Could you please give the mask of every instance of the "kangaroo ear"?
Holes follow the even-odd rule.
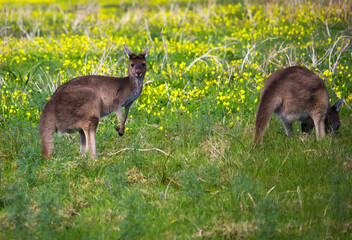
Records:
[[[148,48],[144,50],[144,51],[140,54],[144,56],[144,58],[146,58],[148,54],[151,47],[150,45]]]
[[[134,55],[136,55],[125,45],[124,44],[124,49],[129,58],[130,58]]]
[[[344,98],[342,98],[336,102],[332,107],[332,109],[336,110],[338,112],[341,105],[342,105]]]

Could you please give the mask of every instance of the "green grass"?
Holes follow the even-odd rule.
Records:
[[[290,1],[271,1],[265,4],[258,1],[248,1],[232,4],[221,1],[215,3],[206,1],[148,1],[141,3],[127,1],[118,4],[105,0],[98,2],[73,1],[30,3],[0,1],[4,9],[0,14],[1,37],[0,52],[0,239],[180,239],[201,238],[226,239],[350,239],[352,235],[352,121],[351,33],[352,21],[349,11],[352,3],[342,2],[329,6],[328,2],[313,1],[311,5],[298,1],[292,6]],[[58,85],[76,76],[88,74],[126,75],[126,60],[122,46],[125,42],[131,50],[138,52],[152,45],[148,60],[148,73],[142,95],[133,105],[126,125],[128,129],[123,137],[119,137],[114,128],[118,123],[114,115],[102,119],[97,132],[97,159],[92,159],[79,153],[79,134],[55,136],[55,148],[52,158],[48,159],[41,158],[38,126],[41,110]],[[314,132],[306,136],[299,131],[299,123],[294,124],[294,136],[287,137],[279,119],[273,116],[262,145],[254,146],[253,141],[255,116],[261,89],[267,76],[276,69],[295,64],[307,66],[324,78],[332,102],[343,96],[346,100],[340,111],[341,126],[338,135],[328,135],[322,140],[316,140]]]

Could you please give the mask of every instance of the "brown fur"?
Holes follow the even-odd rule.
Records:
[[[338,116],[338,110],[343,100],[341,98],[331,109],[329,105],[329,97],[327,89],[322,79],[312,71],[304,67],[296,66],[282,69],[275,72],[269,76],[261,92],[261,98],[256,118],[255,129],[255,133],[254,142],[261,142],[265,131],[269,124],[270,118],[273,112],[280,117],[288,135],[292,132],[292,123],[300,119],[302,131],[310,132],[314,126],[316,129],[316,135],[318,139],[324,137],[324,124],[327,129],[337,130],[340,124]]]
[[[71,80],[59,86],[46,104],[42,112],[39,125],[39,131],[41,140],[43,156],[50,157],[54,149],[53,138],[54,131],[59,134],[68,133],[79,132],[80,136],[81,152],[89,150],[91,157],[96,157],[96,131],[100,118],[116,111],[119,117],[120,125],[115,128],[121,137],[124,133],[125,129],[125,124],[129,110],[132,104],[142,92],[143,82],[146,71],[146,57],[149,51],[150,47],[140,54],[136,55],[124,45],[125,51],[129,57],[130,61],[129,70],[129,75],[121,78],[115,77],[93,75],[78,77]],[[124,116],[122,116],[122,108],[125,108]]]

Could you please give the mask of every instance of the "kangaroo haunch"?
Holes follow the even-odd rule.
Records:
[[[261,97],[255,123],[255,133],[254,142],[261,142],[265,131],[269,124],[272,113],[274,113],[281,119],[287,134],[292,134],[292,123],[297,120],[301,120],[301,128],[303,132],[310,132],[315,126],[316,132],[317,139],[324,137],[324,125],[327,130],[337,131],[340,125],[338,113],[339,108],[343,102],[343,98],[338,101],[333,107],[329,107],[329,98],[328,91],[322,79],[315,73],[304,67],[295,66],[279,70],[271,74],[266,81],[261,93]]]
[[[54,131],[59,134],[66,133],[72,133],[78,131],[80,135],[80,148],[81,152],[89,150],[91,157],[96,156],[96,131],[100,118],[108,115],[116,111],[120,122],[116,129],[121,137],[124,133],[125,129],[125,124],[129,110],[132,104],[140,95],[142,91],[143,82],[146,72],[146,60],[150,47],[138,55],[134,54],[130,49],[124,46],[125,51],[129,57],[130,63],[127,77],[115,77],[92,75],[75,78],[59,86],[46,104],[42,112],[39,125],[39,130],[42,148],[42,156],[50,157],[54,149],[53,137]],[[125,108],[124,116],[122,116],[122,108]]]

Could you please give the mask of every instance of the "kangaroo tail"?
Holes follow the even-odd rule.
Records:
[[[54,147],[53,135],[55,130],[55,125],[54,121],[51,121],[50,118],[46,112],[44,107],[44,109],[41,116],[39,126],[39,131],[41,143],[41,151],[43,156],[46,157],[50,157],[53,151]]]
[[[277,101],[268,97],[263,94],[260,101],[256,117],[255,125],[255,129],[254,142],[257,143],[261,143],[263,139],[264,134],[269,124],[269,123],[271,116],[278,105]]]

